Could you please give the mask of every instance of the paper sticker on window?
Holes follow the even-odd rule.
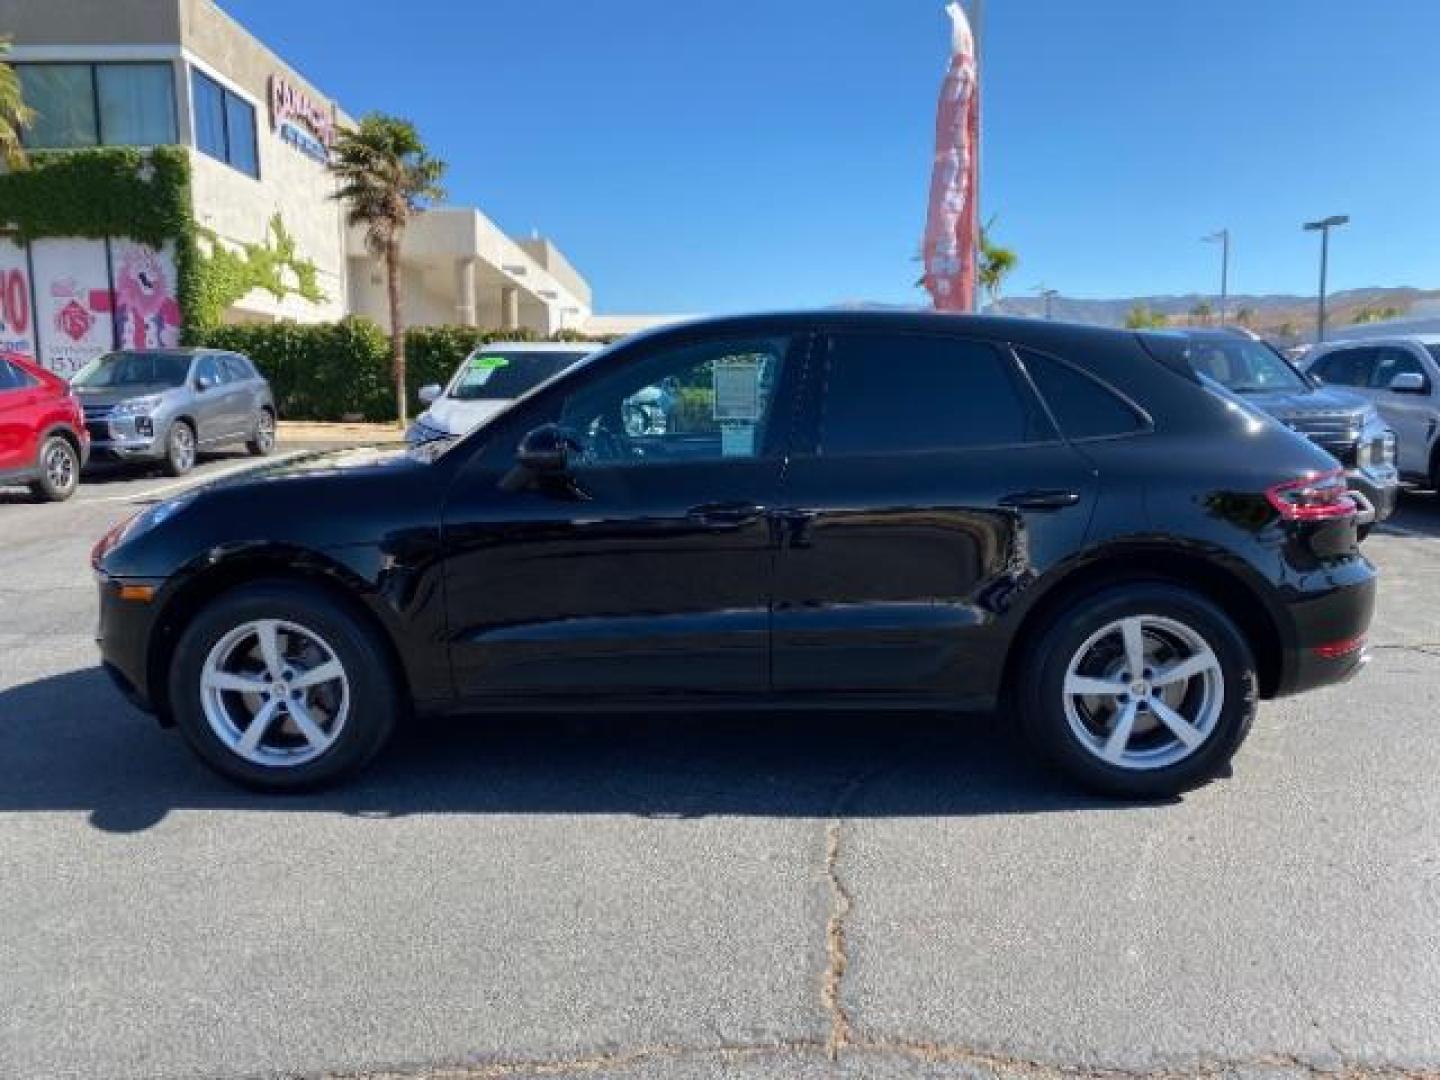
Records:
[[[491,371],[509,366],[509,360],[504,356],[481,356],[471,358],[469,365],[471,370],[478,371]]]
[[[726,422],[721,427],[721,451],[723,457],[754,457],[755,427],[752,423],[738,422]]]
[[[759,420],[761,409],[760,379],[762,357],[753,356],[729,357],[716,360],[713,367],[713,418],[717,421],[744,421],[753,423]]]

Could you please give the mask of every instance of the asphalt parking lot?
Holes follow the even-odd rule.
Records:
[[[200,769],[178,740],[123,704],[95,666],[89,546],[109,525],[176,482],[124,475],[89,484],[71,503],[46,507],[0,491],[0,1077],[505,1076],[963,1076],[1162,1072],[1294,1077],[1322,1070],[1391,1075],[1440,1071],[1440,497],[1415,495],[1365,549],[1384,572],[1374,663],[1352,684],[1267,706],[1231,777],[1178,801],[1139,807],[1079,797],[1036,768],[1007,735],[1003,718],[784,717],[577,721],[514,720],[409,729],[361,783],[335,793],[291,799],[245,795]],[[203,475],[245,466],[242,458],[205,463]]]

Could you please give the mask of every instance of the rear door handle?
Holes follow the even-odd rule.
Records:
[[[710,527],[733,529],[755,522],[766,515],[766,507],[755,504],[738,502],[717,502],[691,507],[686,516],[691,520]]]
[[[1063,509],[1078,504],[1080,500],[1079,492],[1066,489],[1031,489],[1012,493],[1002,497],[998,502],[1002,507],[1042,511]]]

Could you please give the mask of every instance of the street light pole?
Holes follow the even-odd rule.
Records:
[[[1220,294],[1219,321],[1222,327],[1226,325],[1226,313],[1228,298],[1228,268],[1230,253],[1230,231],[1226,228],[1211,235],[1201,238],[1206,242],[1219,242],[1222,246],[1221,289]]]
[[[1041,285],[1035,287],[1044,303],[1044,318],[1048,321],[1052,319],[1052,302],[1055,297],[1059,295],[1058,290]]]
[[[1304,231],[1320,231],[1322,238],[1318,308],[1317,343],[1322,343],[1325,339],[1329,236],[1332,229],[1345,225],[1350,221],[1349,215],[1334,215],[1321,220],[1304,223],[1303,227]]]

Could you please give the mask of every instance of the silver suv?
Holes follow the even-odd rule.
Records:
[[[1323,383],[1346,388],[1372,401],[1397,438],[1397,465],[1402,476],[1440,489],[1440,335],[1413,335],[1327,343],[1316,347],[1305,357],[1304,368]]]
[[[194,466],[198,451],[244,443],[253,455],[268,455],[275,446],[276,408],[270,386],[245,355],[212,349],[174,349],[112,352],[97,358],[75,375],[70,384],[83,407],[92,442],[92,460],[158,462],[169,475],[183,475]]]

